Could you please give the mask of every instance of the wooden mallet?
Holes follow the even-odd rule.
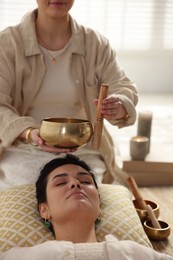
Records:
[[[102,100],[106,98],[108,94],[108,88],[109,88],[108,84],[102,84],[100,88],[100,90],[99,95],[97,108],[96,113],[96,121],[94,127],[94,131],[92,143],[93,143],[93,147],[96,149],[99,149],[102,135],[103,121],[103,117],[101,113],[101,108]]]

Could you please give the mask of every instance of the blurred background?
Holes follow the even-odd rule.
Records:
[[[130,78],[138,84],[139,93],[144,94],[169,94],[173,94],[173,20],[173,0],[101,0],[97,1],[89,0],[75,0],[75,3],[71,11],[71,13],[78,22],[86,26],[91,27],[103,34],[110,40],[112,47],[116,50],[120,63]],[[25,13],[33,9],[37,6],[36,0],[0,0],[0,30],[2,30],[8,26],[15,25],[21,20]]]

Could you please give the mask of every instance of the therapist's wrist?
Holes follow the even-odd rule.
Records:
[[[34,127],[30,127],[28,128],[21,133],[18,139],[27,144],[30,144],[36,146],[36,144],[34,144],[31,138],[31,132],[35,129],[37,128]]]

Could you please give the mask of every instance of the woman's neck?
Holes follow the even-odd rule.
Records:
[[[95,227],[91,226],[93,227],[86,226],[86,224],[82,225],[79,224],[81,223],[74,223],[70,222],[72,223],[67,223],[63,225],[58,226],[54,226],[55,236],[57,240],[72,241],[70,242],[77,243],[93,243],[97,242],[95,231]]]
[[[48,19],[45,23],[45,19],[39,15],[38,16],[36,20],[36,29],[38,41],[43,47],[50,50],[55,51],[62,49],[66,45],[69,40],[71,36],[71,28],[69,15],[66,15],[68,16],[57,19]]]

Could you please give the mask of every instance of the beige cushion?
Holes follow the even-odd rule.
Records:
[[[35,186],[31,184],[29,185],[24,185],[9,189],[0,193],[0,252],[4,252],[15,246],[20,246],[22,247],[35,245],[54,238],[50,231],[45,228],[43,222],[40,217],[37,210],[35,195]],[[102,218],[100,223],[96,228],[96,232],[98,241],[104,240],[105,235],[111,233],[121,240],[133,240],[147,246],[151,246],[150,242],[145,234],[138,216],[134,208],[131,200],[129,191],[125,187],[117,185],[101,184],[99,188],[101,199]]]

